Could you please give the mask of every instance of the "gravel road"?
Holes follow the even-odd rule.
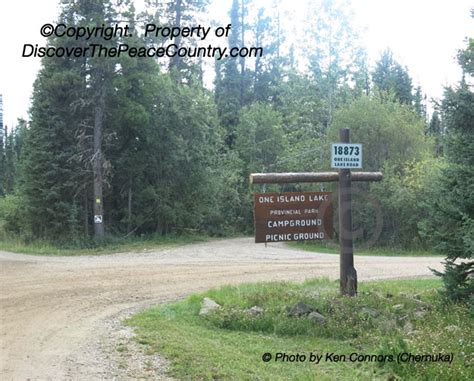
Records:
[[[256,245],[248,238],[215,241],[165,249],[97,256],[63,257],[33,256],[0,252],[0,377],[3,381],[33,379],[76,380],[150,378],[163,374],[167,362],[156,356],[148,358],[134,347],[131,331],[120,324],[123,318],[134,312],[154,304],[179,299],[189,294],[220,285],[254,281],[283,280],[302,281],[308,278],[325,276],[334,279],[338,278],[339,260],[337,255],[310,253],[290,248],[284,244]],[[440,257],[360,257],[354,258],[359,280],[419,277],[432,276],[429,268],[442,269]],[[118,345],[127,345],[126,354],[116,350]]]

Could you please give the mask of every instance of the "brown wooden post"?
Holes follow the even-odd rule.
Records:
[[[357,293],[357,273],[354,267],[353,251],[352,230],[351,180],[351,169],[339,169],[338,191],[339,205],[339,231],[340,253],[340,291],[342,295],[355,296]],[[349,129],[340,129],[340,143],[350,143]]]

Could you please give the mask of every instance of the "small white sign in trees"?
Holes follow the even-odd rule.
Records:
[[[334,168],[341,169],[362,168],[362,144],[355,144],[333,143],[331,151],[331,167]]]

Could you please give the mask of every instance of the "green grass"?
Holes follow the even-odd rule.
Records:
[[[41,241],[25,242],[21,239],[7,238],[0,240],[0,250],[35,255],[70,256],[87,255],[99,255],[133,251],[146,251],[158,248],[174,246],[207,241],[212,238],[204,235],[194,234],[176,235],[172,233],[167,235],[156,235],[144,237],[121,238],[110,236],[99,242],[93,240],[87,241],[74,241],[66,243],[56,243]]]
[[[433,251],[409,249],[391,248],[359,248],[354,244],[354,254],[364,256],[439,256],[443,256],[443,253]],[[339,254],[339,244],[334,242],[324,242],[302,241],[300,242],[292,242],[288,243],[289,246],[295,248],[313,252],[335,254]]]
[[[186,380],[202,379],[207,380],[365,380],[369,379],[394,380],[468,380],[473,371],[473,320],[467,307],[462,305],[446,305],[442,303],[436,290],[442,284],[436,279],[360,283],[358,298],[339,297],[337,283],[326,280],[314,280],[299,284],[279,282],[227,286],[196,295],[175,303],[159,306],[138,314],[125,323],[136,327],[137,339],[146,353],[160,353],[171,361],[169,372],[171,376]],[[335,353],[349,355],[354,352],[359,354],[395,356],[395,362],[334,362],[322,360],[319,364],[308,362],[310,353],[317,354]],[[396,357],[399,352],[410,352],[414,354],[454,353],[453,364],[432,362],[397,364]],[[301,300],[327,317],[326,323],[322,325],[309,321],[306,317],[289,317],[287,308]],[[222,306],[219,310],[205,317],[198,316],[203,296],[210,297]],[[278,352],[290,355],[303,354],[308,358],[303,362],[291,362],[273,361]],[[256,305],[263,308],[265,313],[253,317],[245,310]],[[272,361],[264,363],[261,356],[267,352],[273,355]]]

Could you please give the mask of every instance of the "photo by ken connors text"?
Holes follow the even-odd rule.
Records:
[[[281,352],[271,353],[267,352],[262,355],[262,361],[267,362],[273,361],[278,362],[300,363],[307,362],[318,364],[324,362],[334,363],[341,362],[377,362],[384,363],[395,362],[399,364],[408,363],[452,363],[454,357],[454,353],[431,353],[417,354],[409,352],[401,352],[397,354],[369,354],[353,352],[349,354],[338,354],[334,352],[319,353],[315,352],[303,353],[291,353]]]

